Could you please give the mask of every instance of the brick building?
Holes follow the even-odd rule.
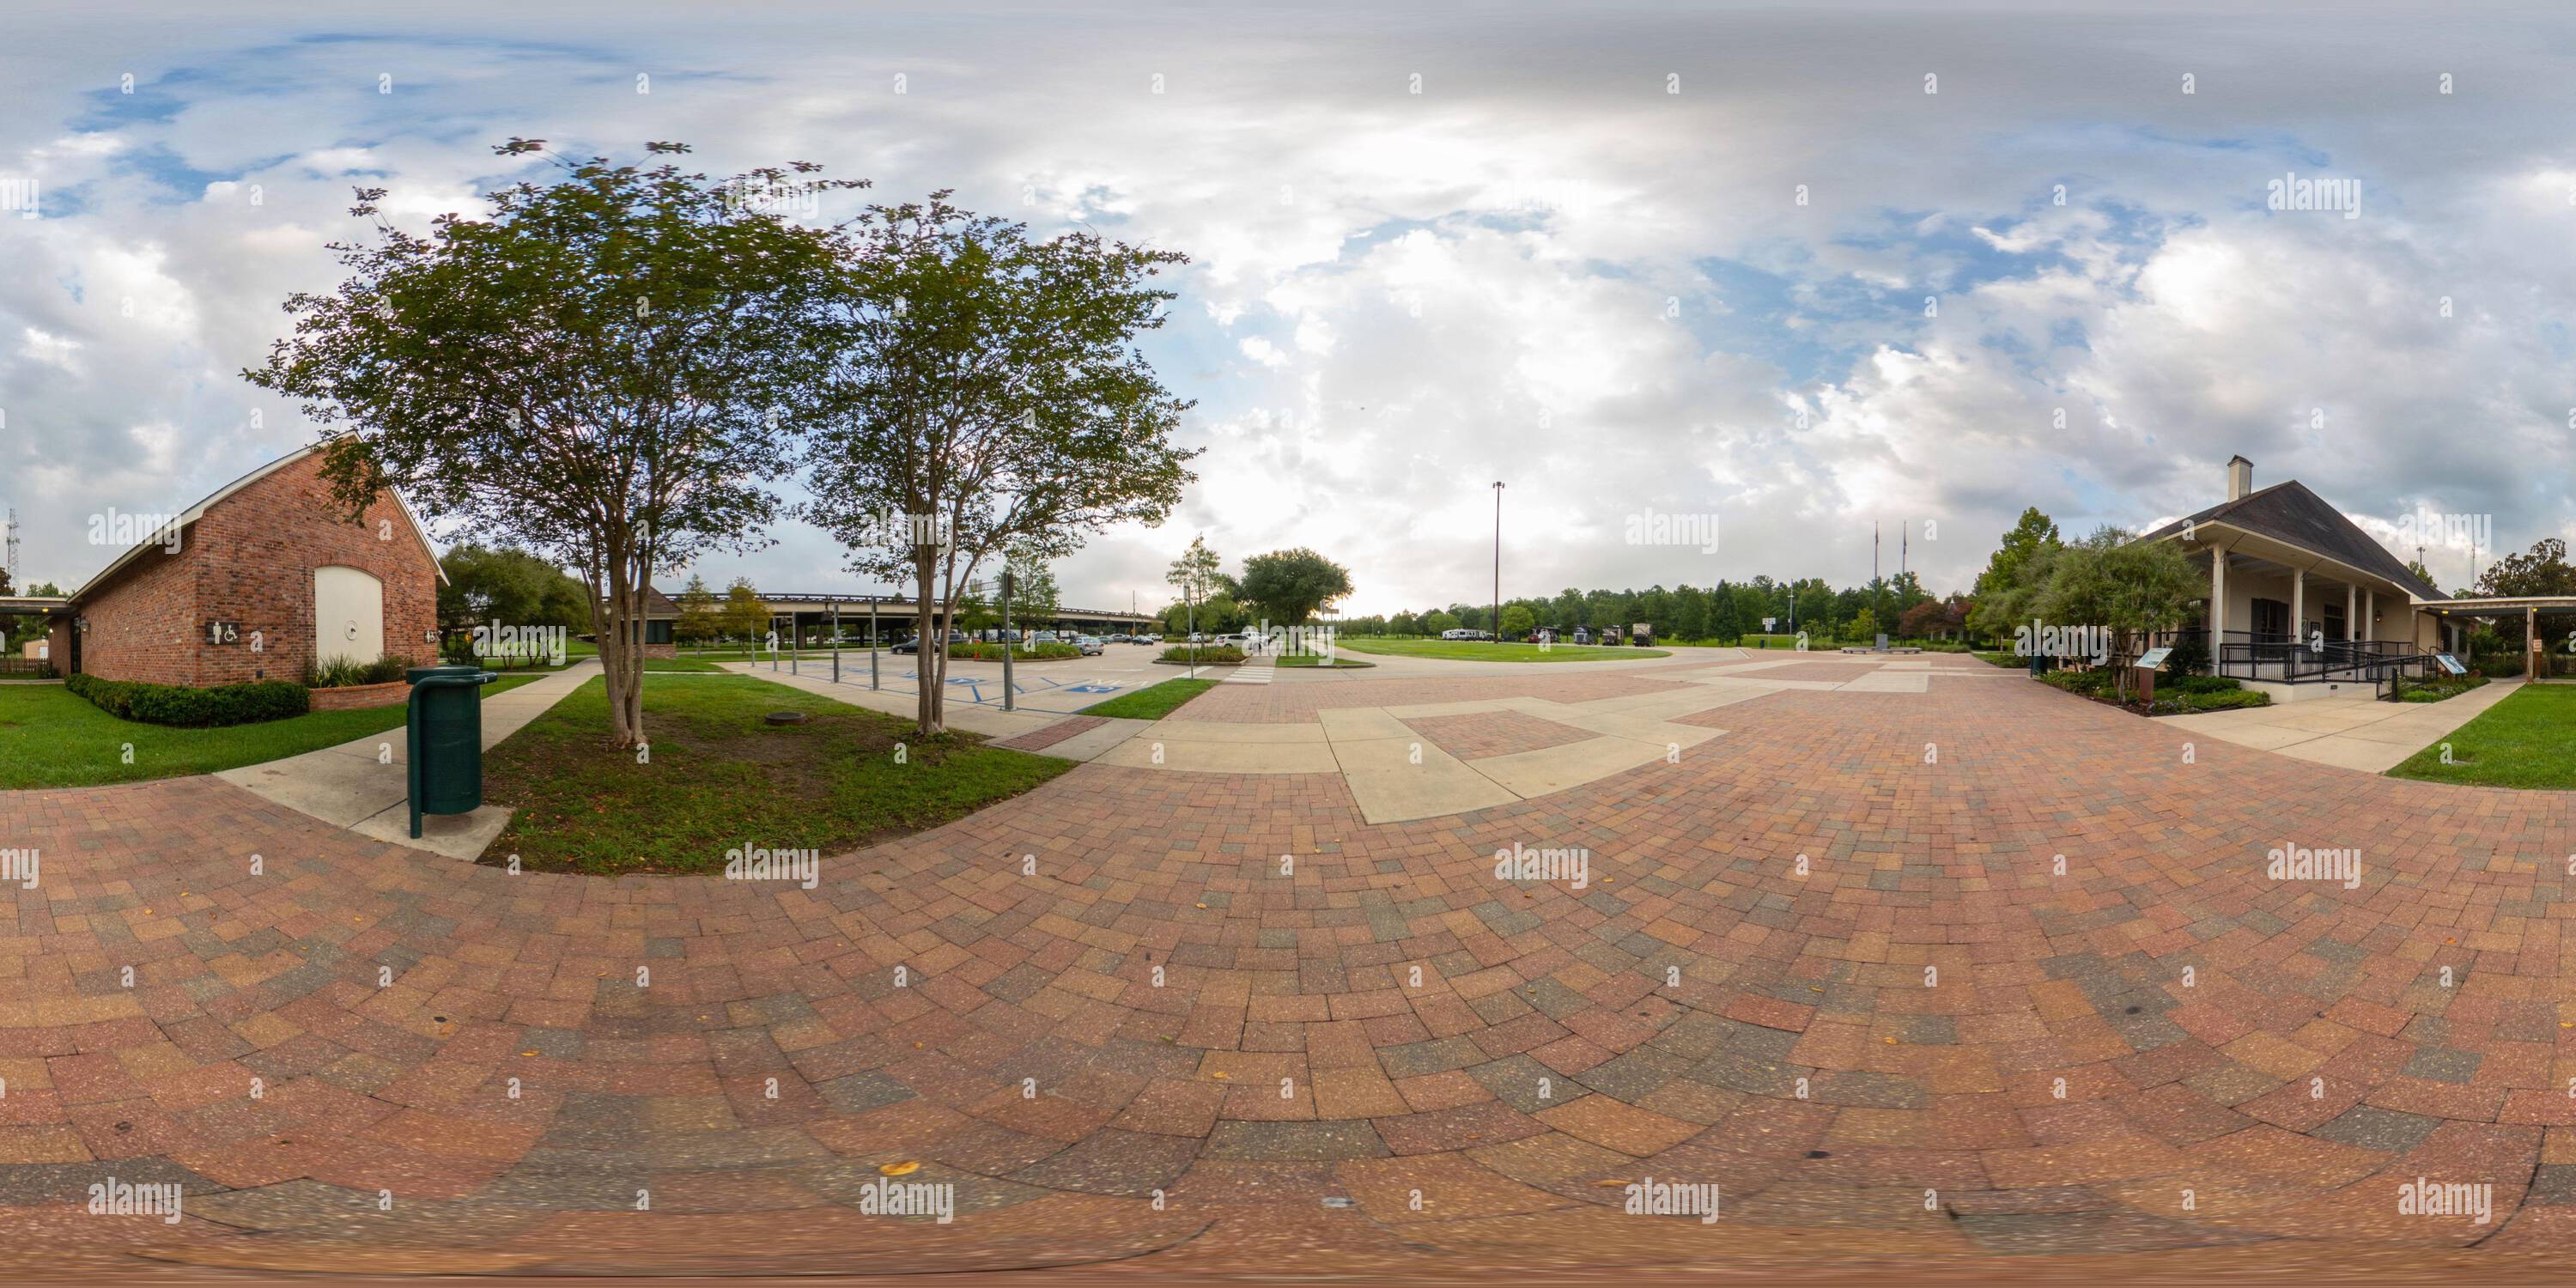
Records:
[[[445,577],[423,531],[400,497],[385,493],[355,522],[348,521],[329,498],[317,444],[263,466],[179,514],[149,538],[124,551],[52,613],[51,658],[63,673],[201,687],[265,679],[304,681],[317,660],[395,656],[430,664],[437,654],[436,588]]]

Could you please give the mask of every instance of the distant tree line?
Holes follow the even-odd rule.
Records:
[[[1762,574],[1746,581],[1721,580],[1711,587],[1653,585],[1643,589],[1567,588],[1554,597],[1512,597],[1501,604],[1501,637],[1526,638],[1539,629],[1552,628],[1564,639],[1575,630],[1650,624],[1657,639],[1732,642],[1766,633],[1764,618],[1771,619],[1769,633],[1786,636],[1801,630],[1814,639],[1866,639],[1882,632],[1909,639],[1961,639],[1970,607],[1965,595],[1935,596],[1921,586],[1919,575],[1909,572],[1839,589],[1816,577],[1783,582]],[[1494,630],[1494,606],[1455,602],[1446,606],[1339,619],[1336,629],[1355,635],[1434,636],[1451,629]]]

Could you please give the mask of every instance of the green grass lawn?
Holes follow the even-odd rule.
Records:
[[[645,658],[643,664],[644,670],[649,673],[729,673],[716,661],[683,656],[678,658]]]
[[[1351,658],[1339,657],[1328,659],[1312,654],[1287,654],[1276,659],[1276,666],[1284,668],[1319,668],[1338,669],[1367,668],[1375,664]]]
[[[1083,709],[1081,714],[1114,718],[1159,720],[1216,684],[1216,680],[1181,677],[1164,681],[1133,692],[1118,695]]]
[[[515,853],[526,868],[599,874],[721,872],[731,848],[814,849],[828,858],[879,840],[936,826],[1037,786],[1074,766],[1070,761],[989,747],[976,735],[955,732],[927,742],[914,739],[909,722],[746,676],[719,683],[648,683],[643,697],[651,763],[604,747],[609,713],[602,681],[592,680],[485,756],[486,801],[518,807],[508,827],[484,854],[494,864]],[[765,715],[791,709],[809,714],[804,725],[768,726]]]
[[[1457,660],[1534,663],[1555,663],[1670,657],[1666,651],[1650,648],[1557,644],[1543,652],[1537,644],[1339,636],[1334,641],[1337,648],[1363,653]]]
[[[2388,772],[2393,776],[2433,781],[2521,788],[2576,789],[2576,686],[2525,686],[2468,722],[2439,743],[2422,750]],[[2450,745],[2453,763],[2445,765],[2441,758],[2443,742]]]
[[[404,725],[406,704],[350,711],[314,712],[284,720],[208,729],[176,728],[119,720],[59,685],[0,685],[0,789],[89,786],[213,772],[301,754]],[[531,681],[533,676],[507,676],[481,689],[485,697]],[[131,744],[133,764],[124,763],[127,744]]]

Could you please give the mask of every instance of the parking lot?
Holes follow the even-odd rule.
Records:
[[[1161,647],[1109,643],[1101,656],[1012,663],[1015,709],[1070,713],[1123,693],[1188,673],[1185,668],[1154,664]],[[999,706],[1005,701],[1001,663],[950,659],[947,672],[948,702]],[[877,655],[878,685],[884,691],[907,693],[918,692],[917,657],[907,654],[881,653]],[[832,675],[832,656],[827,651],[794,658],[763,659],[757,668],[830,679]],[[847,650],[841,654],[839,682],[864,688],[870,683],[869,653]]]

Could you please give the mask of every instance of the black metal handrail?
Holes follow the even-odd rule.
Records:
[[[2439,669],[2433,655],[2412,641],[2382,640],[2339,640],[2305,641],[2289,633],[2233,630],[2218,633],[2214,648],[2210,642],[2213,633],[2202,627],[2186,627],[2163,631],[2135,633],[2122,638],[2114,652],[2114,663],[2129,667],[2148,649],[2198,643],[2210,654],[2212,673],[2237,678],[2301,683],[2328,680],[2340,682],[2377,682],[2394,676],[2429,677]]]

